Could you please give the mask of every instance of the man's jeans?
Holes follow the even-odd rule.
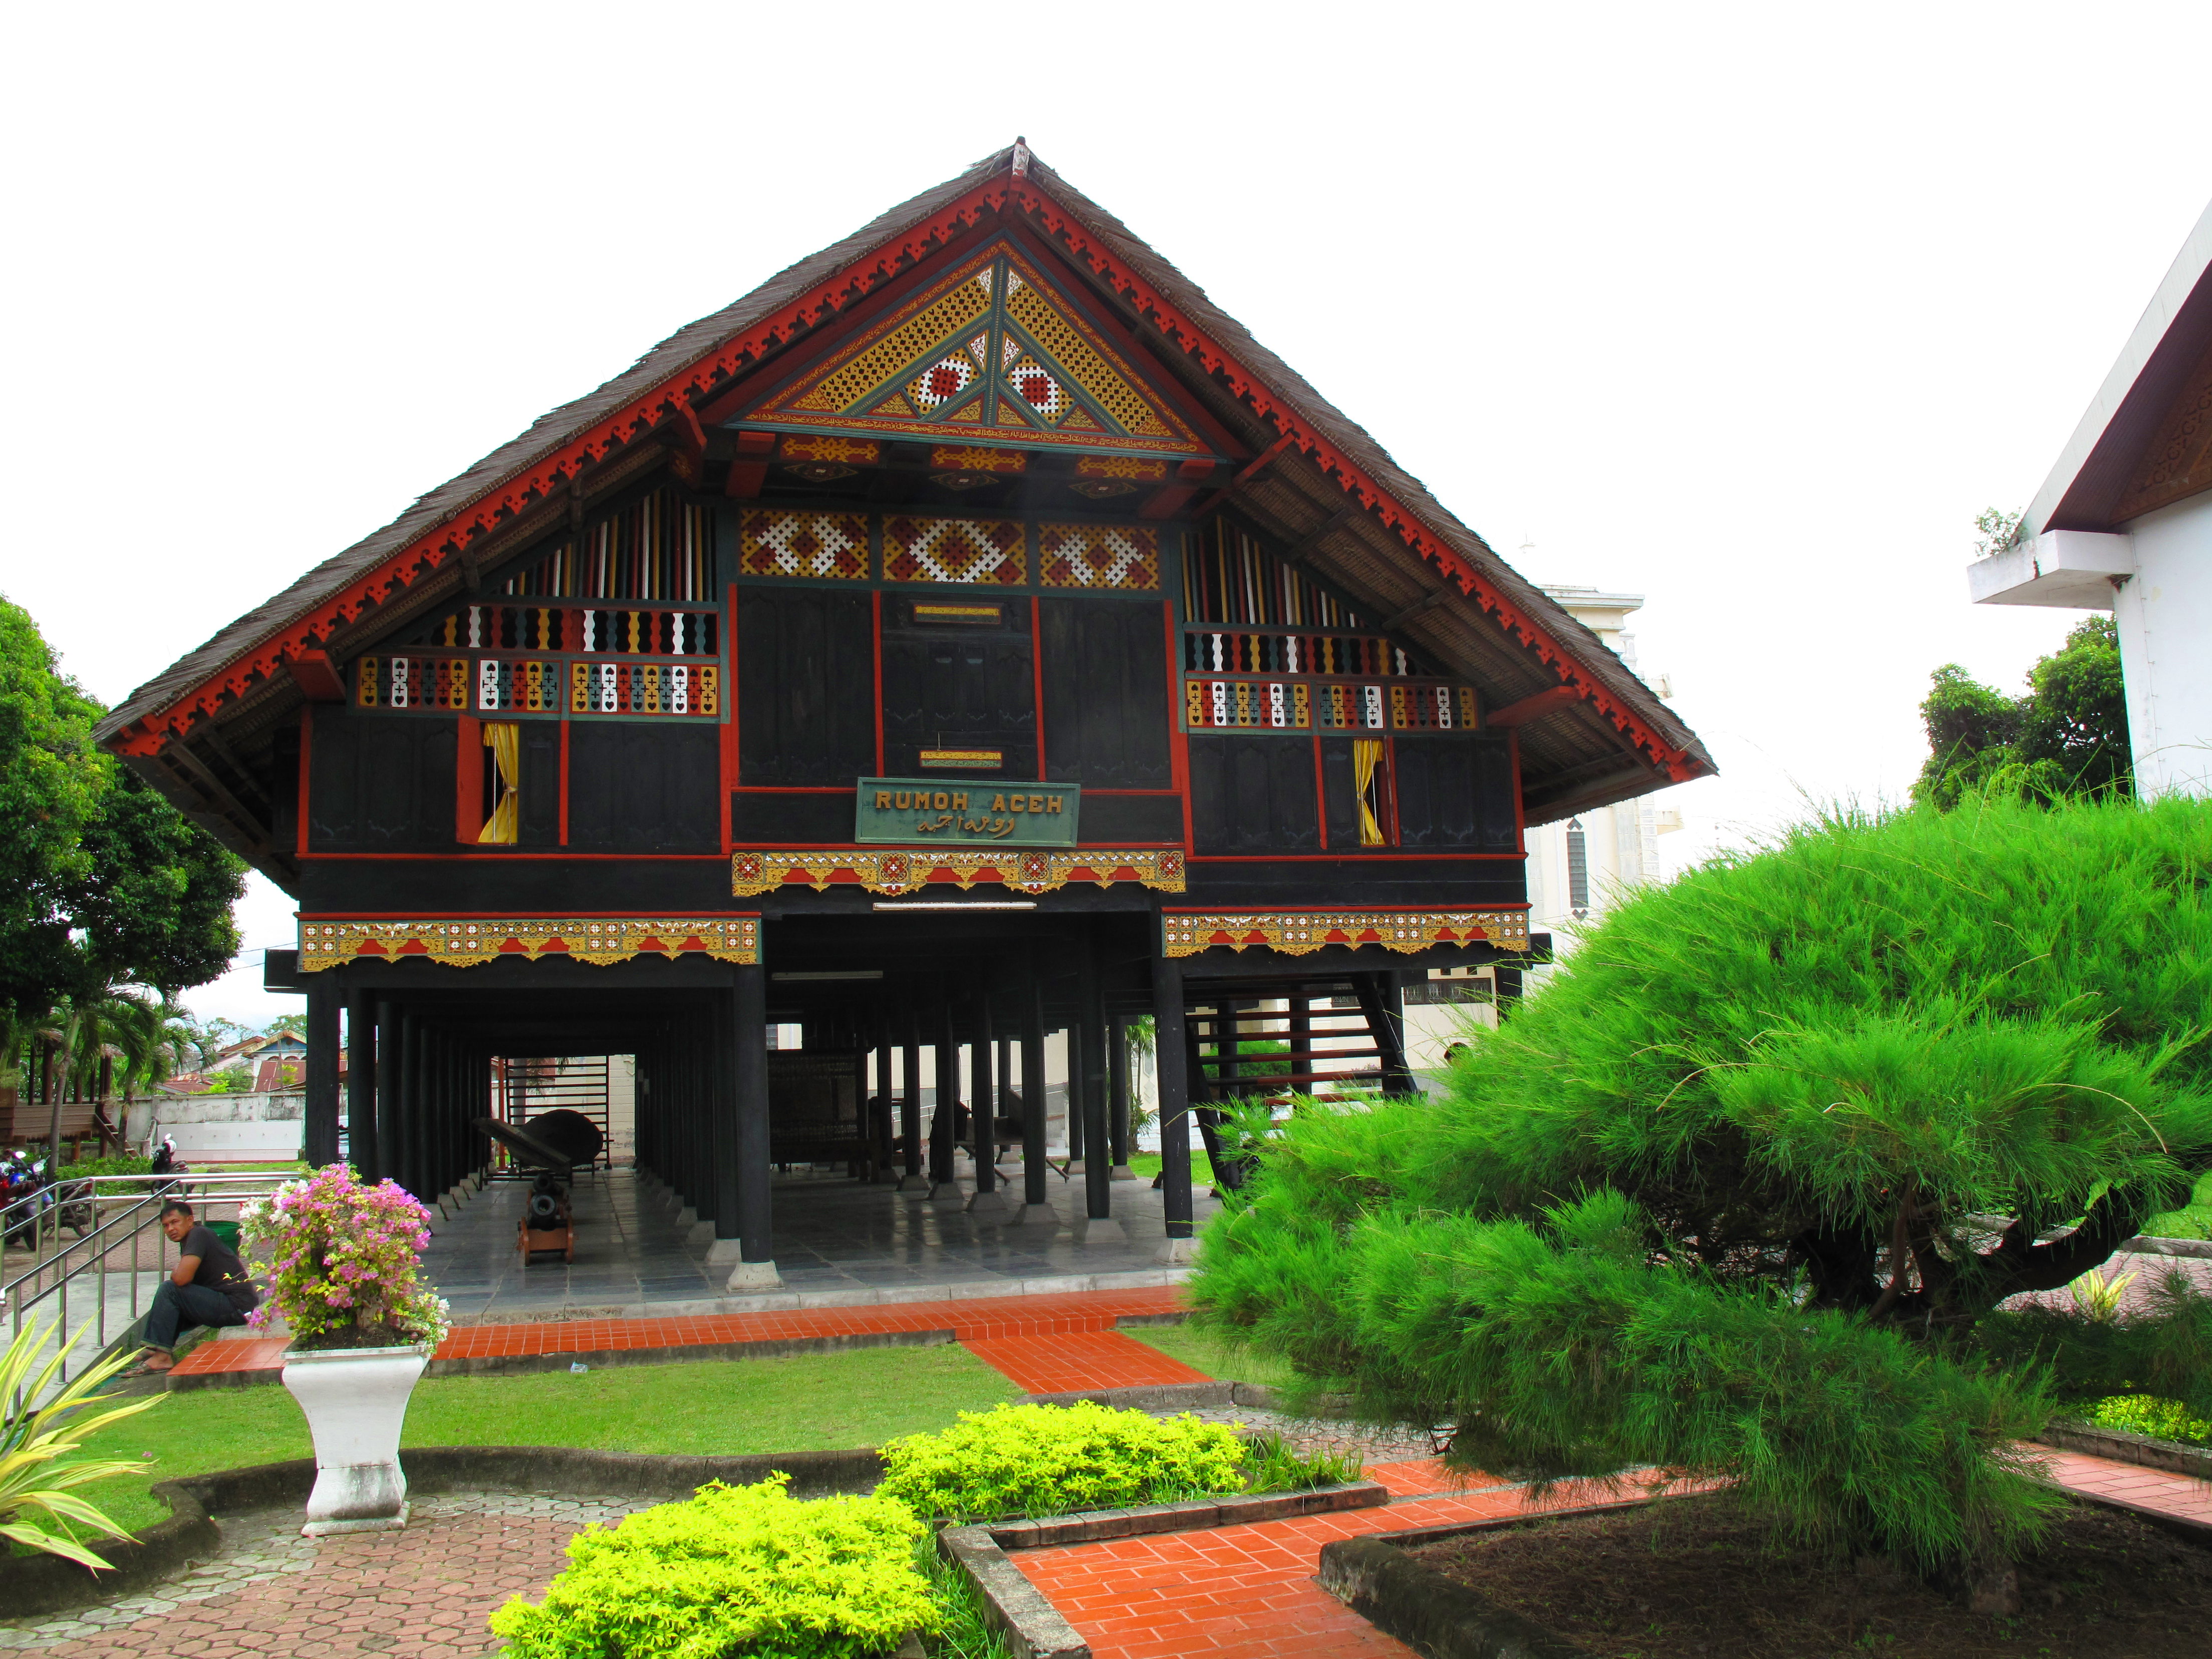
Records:
[[[179,1331],[203,1326],[216,1328],[242,1325],[246,1319],[223,1293],[208,1286],[195,1285],[180,1285],[166,1279],[155,1292],[148,1316],[143,1342],[146,1346],[167,1352],[173,1349]]]

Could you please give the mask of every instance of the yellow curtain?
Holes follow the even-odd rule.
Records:
[[[1355,739],[1352,745],[1355,772],[1355,782],[1360,822],[1360,845],[1376,846],[1385,844],[1376,811],[1380,793],[1375,787],[1376,775],[1383,747],[1381,740]]]
[[[497,799],[478,837],[480,844],[515,844],[519,838],[520,726],[515,723],[486,723],[482,729],[483,744],[491,750],[496,775]]]

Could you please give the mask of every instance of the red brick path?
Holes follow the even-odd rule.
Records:
[[[325,1656],[379,1654],[395,1659],[454,1659],[493,1652],[501,1646],[486,1630],[486,1618],[515,1593],[536,1598],[565,1564],[564,1548],[574,1524],[549,1516],[471,1514],[418,1516],[403,1531],[323,1540],[312,1571],[269,1579],[231,1593],[157,1612],[103,1633],[37,1650],[44,1659],[106,1659],[106,1656],[171,1655],[178,1659],[324,1659]]]
[[[1181,1287],[1164,1285],[1134,1289],[680,1317],[581,1321],[465,1327],[451,1333],[434,1358],[514,1358],[611,1351],[649,1351],[878,1333],[949,1330],[964,1345],[1034,1342],[1038,1339],[1112,1333],[1116,1319],[1181,1311]],[[1095,1348],[1091,1366],[1079,1376],[1064,1364],[1049,1372],[1060,1379],[1048,1387],[1024,1380],[1037,1374],[1038,1346],[1021,1351],[1022,1373],[983,1356],[1033,1393],[1147,1382],[1204,1381],[1203,1376],[1134,1342],[1122,1339]],[[174,1367],[179,1376],[276,1372],[286,1345],[281,1338],[203,1342]]]
[[[2212,1526],[2212,1482],[2081,1454],[2060,1451],[2048,1454],[2057,1482],[2069,1489]]]
[[[1332,1539],[1492,1518],[1577,1505],[1633,1502],[1638,1493],[1616,1494],[1600,1487],[1561,1487],[1540,1504],[1529,1502],[1525,1489],[1476,1474],[1461,1484],[1436,1461],[1372,1466],[1365,1473],[1391,1488],[1395,1500],[1384,1509],[1348,1511],[1194,1533],[1164,1534],[1014,1553],[1011,1558],[1090,1643],[1096,1659],[1393,1659],[1413,1652],[1323,1591],[1313,1581],[1321,1546]]]

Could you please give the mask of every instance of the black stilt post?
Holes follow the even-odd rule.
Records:
[[[339,1103],[338,1060],[341,990],[328,969],[315,975],[307,997],[307,1051],[303,1079],[304,1097],[303,1152],[310,1169],[320,1169],[337,1158]]]
[[[1095,1220],[1110,1217],[1110,1151],[1107,1129],[1107,1067],[1101,996],[1095,940],[1085,935],[1079,959],[1079,1006],[1075,1029],[1079,1036],[1081,1076],[1081,1106],[1085,1149],[1085,1182],[1087,1217]]]
[[[1048,1202],[1049,1168],[1046,1111],[1045,1047],[1042,982],[1038,971],[1038,951],[1032,946],[1019,994],[1019,1034],[1024,1112],[1024,1170],[1025,1204],[1041,1206]]]
[[[924,1169],[921,1127],[920,1012],[909,1006],[905,1015],[907,1040],[902,1053],[902,1094],[901,1133],[903,1142],[903,1186],[920,1179]]]
[[[348,1158],[362,1180],[373,1182],[380,1177],[376,1128],[377,1059],[376,1044],[378,1028],[376,1006],[363,990],[350,988],[348,1004],[348,1075],[346,1090]]]
[[[959,1054],[953,1005],[949,999],[940,1006],[934,1054],[936,1103],[931,1126],[930,1182],[933,1198],[939,1188],[955,1182],[954,1152],[957,1109],[959,1095]]]
[[[1193,1233],[1193,1203],[1188,1141],[1188,1067],[1185,1030],[1182,972],[1179,962],[1164,957],[1152,962],[1158,1124],[1163,1162],[1162,1185],[1167,1244],[1163,1255],[1170,1260],[1188,1260]]]
[[[988,991],[975,1000],[975,1033],[971,1049],[974,1085],[971,1097],[971,1153],[975,1167],[975,1192],[979,1196],[992,1194],[996,1185],[994,1158],[999,1079],[994,1076],[995,1044],[993,1035],[991,1000]]]
[[[1127,1018],[1118,1013],[1109,1018],[1107,1027],[1109,1096],[1109,1135],[1112,1180],[1125,1180],[1133,1178],[1129,1167],[1132,1078],[1129,1060]]]
[[[774,1259],[773,1212],[767,1035],[766,975],[759,963],[737,966],[733,998],[738,1168],[737,1213],[739,1257],[727,1285],[732,1291],[764,1289],[781,1283]]]

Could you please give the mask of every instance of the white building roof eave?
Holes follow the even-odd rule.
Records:
[[[2212,204],[2209,204],[2189,235],[2025,515],[2020,532],[2023,538],[2039,537],[2108,433],[2113,422],[2183,307],[2212,270]]]

